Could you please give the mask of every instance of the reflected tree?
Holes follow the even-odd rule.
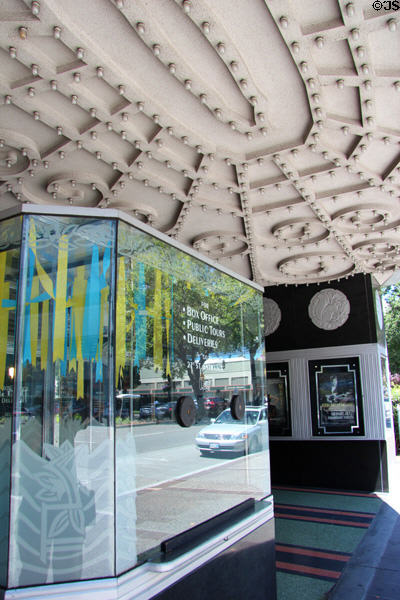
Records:
[[[131,356],[136,353],[133,361],[154,369],[168,381],[187,375],[197,401],[200,415],[204,412],[203,398],[204,394],[203,377],[204,364],[211,355],[224,357],[239,353],[250,357],[252,380],[256,381],[255,358],[261,343],[262,298],[259,292],[210,266],[144,233],[135,231],[133,236],[125,241],[125,248],[119,242],[119,251],[130,257],[130,266],[127,270],[126,290],[127,320],[128,324],[127,343]],[[129,324],[140,318],[145,314],[146,342],[141,357],[137,355],[138,326],[132,327],[129,334]],[[137,288],[142,288],[145,296],[145,309],[139,306]]]

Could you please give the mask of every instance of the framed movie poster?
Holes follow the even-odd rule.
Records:
[[[309,370],[312,417],[313,435],[351,435],[355,436],[364,435],[364,425],[362,405],[362,396],[360,376],[359,359],[356,357],[309,361]]]
[[[289,397],[289,365],[286,363],[267,363],[267,388],[268,410],[269,430],[270,436],[287,436],[291,435],[290,405]]]

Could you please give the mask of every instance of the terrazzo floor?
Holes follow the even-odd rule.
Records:
[[[348,561],[367,531],[381,505],[382,500],[376,494],[368,494],[304,488],[282,487],[272,489],[275,501],[276,555],[278,600],[324,600],[327,594],[337,581]]]

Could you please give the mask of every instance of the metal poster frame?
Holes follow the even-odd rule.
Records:
[[[292,436],[290,402],[289,369],[289,362],[281,362],[279,363],[267,363],[267,387],[268,409],[269,430],[270,436]]]
[[[340,358],[309,361],[310,396],[312,413],[312,428],[314,436],[342,435],[349,436],[364,436],[364,425],[359,357]]]

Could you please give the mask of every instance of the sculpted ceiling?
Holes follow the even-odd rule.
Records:
[[[238,273],[263,285],[328,281],[362,272],[373,273],[380,283],[389,281],[400,267],[400,24],[395,2],[317,0],[1,0],[0,11],[0,209],[28,202],[40,205],[119,208]]]

